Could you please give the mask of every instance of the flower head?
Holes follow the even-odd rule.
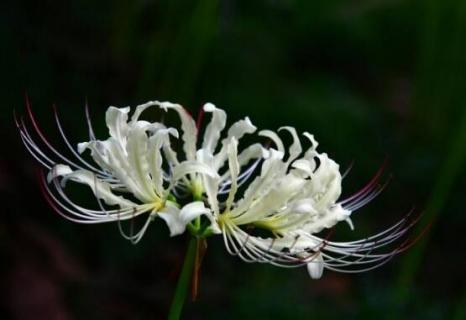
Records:
[[[279,131],[287,131],[292,137],[293,141],[287,152],[281,139],[277,133],[268,130],[262,131],[258,134],[272,140],[274,147],[262,148],[263,158],[258,175],[247,187],[242,197],[238,197],[238,183],[243,163],[238,162],[238,142],[232,138],[228,144],[229,182],[231,186],[227,200],[216,205],[222,209],[214,214],[222,231],[225,245],[229,253],[236,255],[247,262],[269,263],[277,266],[294,267],[306,265],[312,278],[320,278],[325,268],[336,271],[349,272],[360,272],[374,268],[388,261],[396,254],[406,249],[408,244],[404,243],[388,253],[377,250],[394,242],[402,236],[412,227],[413,223],[408,223],[406,218],[381,233],[365,239],[348,242],[330,242],[329,235],[323,238],[318,236],[321,231],[334,227],[338,222],[346,221],[352,229],[353,224],[350,218],[352,212],[367,203],[380,193],[384,186],[376,184],[381,172],[376,175],[372,182],[360,192],[345,200],[340,200],[342,179],[338,165],[325,154],[317,151],[317,143],[312,135],[308,133],[302,134],[310,144],[305,152],[295,128],[285,127]],[[205,180],[217,182],[216,186],[220,188],[217,177],[205,176]],[[217,197],[211,197],[209,203],[217,201]]]
[[[167,128],[162,123],[145,121],[139,119],[143,111],[152,106],[162,105],[158,102],[149,102],[137,107],[130,120],[127,118],[131,108],[119,108],[111,107],[107,110],[106,119],[109,135],[106,140],[97,140],[93,132],[89,117],[88,122],[90,133],[90,141],[79,144],[76,152],[66,137],[56,112],[55,117],[62,137],[77,161],[72,161],[61,154],[50,144],[41,131],[28,104],[28,113],[37,135],[51,154],[42,150],[29,132],[23,120],[17,122],[23,142],[32,155],[48,170],[47,181],[51,186],[43,184],[47,199],[58,212],[69,220],[80,223],[98,223],[129,220],[145,214],[147,219],[140,231],[135,234],[123,236],[135,242],[139,241],[153,218],[159,217],[165,220],[169,227],[172,235],[183,233],[188,223],[199,216],[210,212],[201,201],[195,201],[180,207],[172,193],[177,184],[189,174],[199,173],[215,177],[216,173],[203,163],[187,159],[180,162],[163,156],[163,149],[170,150],[170,138],[178,138],[177,129]],[[64,189],[68,181],[86,185],[91,188],[98,202],[99,209],[89,209],[75,203],[69,198]],[[79,155],[89,149],[95,164],[90,164]],[[59,159],[54,161],[53,156]]]
[[[105,140],[96,139],[87,109],[86,116],[90,140],[78,144],[76,150],[68,140],[55,110],[55,118],[60,134],[75,160],[71,160],[55,149],[42,133],[27,101],[29,119],[34,129],[34,137],[29,131],[23,118],[16,121],[21,138],[29,152],[48,170],[47,179],[42,184],[45,196],[54,209],[69,220],[80,223],[117,222],[123,235],[132,242],[138,242],[156,217],[164,219],[172,236],[184,233],[187,228],[199,238],[221,233],[228,252],[248,262],[268,263],[284,267],[306,266],[312,279],[321,277],[324,269],[345,272],[360,272],[375,268],[387,262],[395,255],[407,249],[414,241],[397,242],[417,222],[409,222],[409,215],[391,227],[373,236],[350,242],[330,241],[331,228],[344,220],[353,230],[352,213],[375,198],[385,186],[378,183],[383,167],[362,191],[340,201],[343,177],[339,165],[326,154],[317,151],[318,144],[313,135],[305,132],[303,142],[294,127],[283,127],[278,132],[263,130],[255,136],[256,128],[247,117],[232,124],[221,138],[227,122],[227,113],[210,103],[204,104],[203,111],[212,116],[201,137],[201,127],[181,105],[165,102],[153,101],[137,106],[129,119],[130,108],[109,108],[105,116],[109,135]],[[68,181],[88,186],[97,200],[98,208],[86,208],[74,202],[64,191]],[[172,109],[178,114],[181,124],[181,139],[179,131],[160,122],[141,120],[142,113],[151,106],[167,112]],[[125,234],[120,225],[121,221],[134,219],[139,216],[146,218],[142,228],[135,234]],[[240,147],[240,140],[247,134],[255,138],[268,139],[268,143],[257,142]],[[293,141],[287,149],[280,136],[281,132],[288,134]],[[182,153],[174,147],[173,140],[182,139]],[[86,161],[81,154],[90,151],[93,163]],[[379,250],[397,243],[396,247],[386,251]],[[327,235],[319,236],[327,229]]]

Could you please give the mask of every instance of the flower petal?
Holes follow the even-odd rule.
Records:
[[[111,174],[115,177],[124,185],[126,189],[142,202],[150,202],[152,199],[141,183],[136,172],[136,168],[131,165],[128,159],[128,154],[114,138],[110,138],[106,144],[107,150],[106,148],[107,158],[109,163],[109,167],[112,169]]]
[[[295,169],[296,169],[305,173],[306,175],[306,177],[312,176],[313,172],[315,169],[315,161],[311,161],[306,159],[299,159],[295,161],[294,161],[291,166]]]
[[[166,207],[160,212],[158,214],[167,224],[170,230],[170,234],[172,237],[184,233],[186,227],[190,222],[203,214],[208,215],[210,214],[210,210],[206,208],[202,202],[193,202],[183,207],[181,210],[168,201]]]
[[[307,265],[307,269],[309,274],[312,279],[319,279],[322,277],[324,268],[324,262],[322,254],[323,253],[317,252],[315,258],[313,258],[312,262],[308,263]]]
[[[226,203],[226,212],[229,212],[233,204],[238,187],[238,181],[237,181],[240,169],[240,165],[238,161],[238,143],[236,139],[232,138],[230,143],[228,145],[228,157],[229,169],[231,180],[231,187]]]
[[[294,198],[297,194],[301,192],[306,180],[295,176],[293,174],[289,174],[280,180],[274,180],[273,187],[268,190],[266,194],[259,198],[260,200],[253,203],[244,215],[237,219],[237,223],[241,223],[241,224],[259,221],[274,213],[278,212],[287,205],[290,200]]]
[[[124,148],[126,144],[126,137],[128,129],[128,123],[127,125],[128,115],[130,109],[129,107],[123,108],[117,108],[110,106],[106,113],[106,123],[109,130],[110,136],[115,138]]]
[[[311,158],[317,154],[316,150],[319,144],[318,143],[315,139],[313,135],[307,132],[304,132],[303,135],[305,137],[311,142],[311,146],[308,150],[305,155],[305,158]]]
[[[47,176],[47,182],[49,183],[54,179],[58,177],[66,176],[67,175],[73,173],[73,170],[67,165],[57,164],[59,165],[54,166]]]
[[[179,180],[183,177],[188,174],[195,173],[206,175],[213,178],[219,178],[218,173],[210,167],[204,163],[196,161],[185,161],[176,166],[173,170],[172,177],[172,181],[175,182]]]
[[[166,145],[170,144],[169,136],[170,134],[176,137],[178,133],[175,129],[172,128],[168,129],[163,129],[156,132],[149,140],[149,150],[148,154],[149,168],[150,174],[152,178],[152,183],[158,196],[163,196],[164,189],[163,188],[163,170],[162,166],[163,160],[161,152],[161,148]],[[171,163],[172,165],[176,165],[176,163]],[[170,164],[170,159],[167,159],[169,162]]]
[[[338,204],[324,211],[319,211],[319,215],[314,217],[305,224],[300,227],[310,234],[314,234],[319,232],[324,229],[328,229],[332,227],[338,223],[338,222],[345,221],[350,217],[351,211],[345,209],[339,204]]]
[[[217,174],[215,177],[211,175],[201,174],[204,189],[207,196],[207,200],[214,215],[218,217],[219,211],[219,203],[217,197],[219,189],[219,185],[220,179]],[[212,154],[202,149],[197,152],[197,159],[202,163],[211,169],[213,166],[213,162],[214,160]]]
[[[287,162],[289,163],[296,159],[301,153],[303,151],[302,146],[296,131],[297,130],[292,127],[287,126],[279,129],[279,131],[284,130],[288,131],[292,136],[293,138],[293,143],[289,148],[289,157]]]
[[[245,119],[241,120],[238,121],[233,124],[228,131],[228,133],[227,138],[223,141],[228,141],[233,137],[239,140],[246,134],[250,134],[254,133],[257,129],[257,127],[253,125],[249,118],[247,116]]]
[[[219,139],[222,131],[225,127],[226,123],[226,113],[222,109],[216,108],[212,103],[208,103],[203,106],[205,112],[209,112],[212,113],[212,118],[210,122],[205,131],[204,138],[202,146],[202,149],[206,150],[207,152],[214,153]]]
[[[64,186],[68,180],[87,185],[91,188],[95,196],[100,199],[104,200],[105,203],[109,205],[118,205],[122,208],[132,207],[136,207],[136,204],[120,196],[115,195],[112,191],[110,185],[100,180],[91,172],[87,170],[80,170],[72,171],[70,167],[65,165],[56,165],[50,172],[48,176],[48,180],[51,181],[51,180],[59,177],[63,177],[61,181],[62,185]]]
[[[102,141],[95,140],[88,142],[83,142],[78,144],[78,152],[83,153],[88,148],[91,152],[91,156],[95,163],[101,167],[104,171],[111,172],[113,168],[109,164],[107,153],[108,145],[108,141]]]
[[[227,151],[226,149],[229,142],[233,137],[238,141],[246,134],[250,134],[254,133],[257,129],[251,122],[247,116],[245,119],[237,121],[232,125],[228,131],[228,134],[226,138],[222,140],[222,147],[220,151],[215,156],[214,164],[216,169],[223,167],[224,164],[227,158]],[[248,154],[252,151],[247,149],[250,149],[248,148],[242,152],[248,150]],[[256,145],[262,146],[258,142]],[[241,159],[241,154],[239,158]],[[239,165],[241,165],[241,160]]]
[[[282,141],[278,135],[274,132],[270,130],[263,130],[259,132],[259,136],[261,136],[266,137],[272,140],[276,147],[279,152],[284,153],[285,151],[284,145]]]
[[[178,114],[180,118],[183,132],[182,138],[184,142],[183,148],[186,155],[186,160],[195,160],[196,148],[196,144],[198,131],[196,127],[196,124],[192,117],[181,105],[175,104],[168,102],[157,102],[160,108],[162,108],[165,112],[168,109],[174,109]]]
[[[192,221],[198,217],[204,214],[204,215],[208,215],[210,214],[210,210],[209,209],[205,207],[204,203],[200,201],[195,201],[197,202],[192,202],[184,206],[181,210],[179,215],[181,220],[185,222],[186,224]]]
[[[157,101],[148,101],[148,102],[137,106],[131,118],[131,124],[134,124],[139,118],[143,111],[152,106],[157,105]]]
[[[145,130],[145,127],[141,125],[133,125],[128,132],[128,142],[126,147],[128,166],[132,169],[133,179],[139,187],[144,193],[144,200],[148,202],[157,197],[153,188],[151,178],[149,174],[148,147],[148,137]]]

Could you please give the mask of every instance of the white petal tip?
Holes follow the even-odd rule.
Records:
[[[289,130],[294,130],[294,128],[290,126],[283,126],[279,128],[278,131]]]
[[[270,153],[268,149],[262,148],[262,156],[265,160],[266,159],[270,157]]]
[[[205,103],[207,104],[204,104],[203,108],[205,112],[213,112],[216,108],[214,104],[210,103]]]
[[[312,261],[307,264],[307,269],[309,274],[312,279],[319,279],[322,277],[324,268],[324,261],[321,252],[317,252],[315,257],[312,258]]]
[[[315,139],[314,135],[307,132],[304,132],[303,135],[304,136],[309,139],[312,145],[312,148],[315,149],[317,148],[319,144]]]
[[[351,219],[349,218],[348,217],[345,221],[347,222],[351,230],[354,231],[354,225]]]
[[[211,223],[213,224],[209,227],[211,232],[214,234],[221,234],[222,232],[222,231],[218,225],[217,223]]]
[[[257,129],[257,128],[251,121],[249,117],[246,117],[244,120],[247,124],[248,125],[250,126],[251,132],[252,133],[256,131]]]
[[[89,142],[81,142],[83,143],[79,143],[77,147],[77,149],[80,154],[84,152],[85,151],[89,144]]]
[[[68,166],[59,164],[52,168],[52,170],[48,173],[47,178],[47,182],[49,183],[54,179],[58,177],[63,176],[69,174],[73,172],[71,168]]]
[[[169,110],[167,109],[170,108],[174,108],[181,107],[180,105],[172,103],[167,101],[163,102],[156,101],[155,104],[159,106],[159,107],[165,111]]]
[[[108,109],[108,111],[116,111],[127,114],[128,113],[130,112],[130,107],[126,107],[120,108],[114,106],[110,106]]]
[[[178,139],[179,137],[179,133],[176,129],[172,128],[169,128],[171,129],[167,129],[169,130],[169,134],[170,134],[174,137]]]

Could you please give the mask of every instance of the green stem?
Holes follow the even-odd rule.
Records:
[[[185,257],[185,258],[181,273],[179,277],[176,289],[168,317],[169,320],[176,320],[180,319],[181,314],[190,284],[191,276],[193,271],[196,253],[197,244],[197,240],[195,237],[191,237]]]

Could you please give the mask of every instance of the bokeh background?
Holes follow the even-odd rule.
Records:
[[[356,276],[327,272],[322,280],[310,281],[305,269],[283,270],[267,265],[247,265],[226,253],[220,240],[212,237],[203,266],[198,302],[186,304],[184,319],[390,319],[466,319],[465,255],[466,214],[464,207],[466,180],[466,2],[461,0],[263,0],[245,1],[223,0],[179,1],[136,0],[24,1],[5,0],[0,4],[1,136],[0,181],[0,286],[0,315],[4,319],[162,319],[166,316],[186,246],[186,237],[170,238],[164,223],[154,223],[140,245],[134,246],[120,237],[116,225],[83,226],[64,221],[51,210],[41,196],[36,177],[37,164],[23,149],[13,121],[13,110],[24,115],[24,92],[28,92],[37,117],[52,140],[59,141],[51,107],[55,102],[70,138],[77,143],[87,139],[83,106],[88,100],[98,136],[105,137],[104,112],[109,105],[133,106],[151,99],[178,101],[196,114],[203,102],[210,101],[227,110],[232,122],[248,115],[258,127],[274,129],[287,124],[316,134],[320,147],[345,168],[354,160],[354,166],[343,187],[347,196],[365,184],[387,157],[388,166],[385,178],[392,177],[389,187],[377,200],[354,214],[355,232],[349,232],[346,225],[337,228],[338,238],[353,239],[375,233],[401,218],[414,205],[424,215],[417,232],[428,223],[433,223],[430,231],[415,247],[376,271]]]

